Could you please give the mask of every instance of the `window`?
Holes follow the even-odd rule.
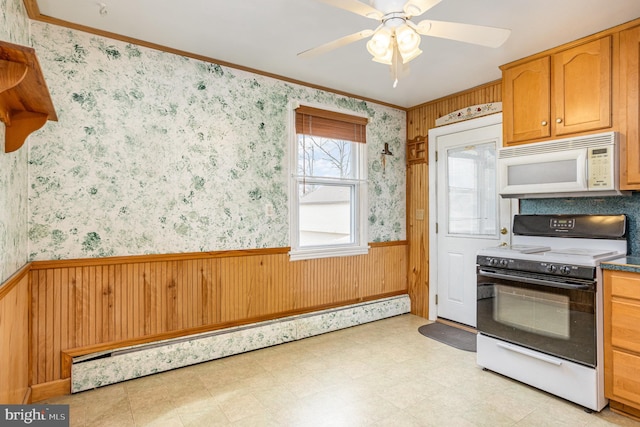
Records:
[[[496,160],[496,153],[495,142],[476,144],[447,150],[447,174],[449,218],[448,223],[448,234],[482,236],[496,236],[498,227],[497,197]]]
[[[367,195],[366,182],[366,118],[307,106],[295,107],[295,122],[292,142],[290,170],[291,174],[290,193],[291,231],[291,260],[360,254],[367,253],[368,247],[366,228]]]

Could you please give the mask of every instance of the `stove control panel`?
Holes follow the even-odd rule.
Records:
[[[480,267],[494,267],[506,270],[521,271],[554,275],[584,279],[595,279],[596,275],[596,267],[544,262],[524,259],[513,259],[513,258],[477,255],[477,265]]]
[[[625,240],[627,232],[627,220],[625,215],[566,215],[515,215],[512,228],[514,235],[533,236],[585,238],[597,239]]]
[[[550,221],[550,228],[552,229],[559,230],[563,230],[573,229],[575,226],[575,218],[551,218]]]

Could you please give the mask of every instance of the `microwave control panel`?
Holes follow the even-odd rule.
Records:
[[[588,164],[587,168],[589,176],[588,177],[588,185],[589,189],[595,189],[602,190],[614,188],[613,176],[614,160],[613,146],[607,146],[605,147],[600,147],[588,148]]]

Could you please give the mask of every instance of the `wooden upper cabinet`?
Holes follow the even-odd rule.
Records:
[[[550,136],[550,59],[548,56],[537,59],[503,70],[503,121],[505,137],[505,144],[519,143],[530,140],[544,138]]]
[[[554,110],[553,123],[555,134],[558,136],[612,127],[612,37],[608,36],[558,53],[553,56],[553,90]]]
[[[620,184],[622,189],[631,190],[640,190],[640,136],[639,132],[640,110],[640,99],[639,95],[640,87],[640,26],[620,32],[620,89],[622,106],[621,111],[623,123],[624,137],[620,146]]]
[[[504,144],[509,145],[531,142],[612,127],[612,36],[606,36],[601,38],[544,56],[535,57],[528,61],[521,61],[503,66],[503,104]]]

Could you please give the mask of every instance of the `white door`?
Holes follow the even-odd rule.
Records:
[[[436,129],[429,134],[429,145],[433,144],[437,155],[437,162],[430,161],[430,167],[435,169],[435,209],[433,209],[437,232],[429,238],[435,240],[435,253],[431,253],[430,267],[433,271],[430,289],[435,291],[434,299],[437,317],[476,327],[476,252],[483,248],[510,243],[511,204],[509,199],[502,199],[498,194],[496,163],[497,151],[502,142],[502,125],[483,118],[469,121],[478,122],[475,127],[467,122]]]

